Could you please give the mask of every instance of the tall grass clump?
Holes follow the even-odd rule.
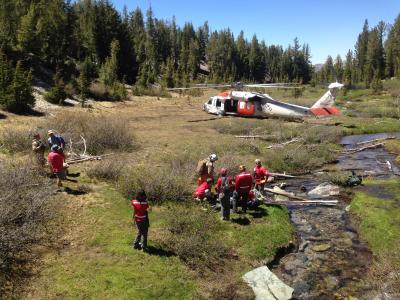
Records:
[[[46,123],[45,127],[53,129],[63,135],[67,143],[72,141],[72,147],[75,152],[84,150],[84,145],[82,142],[82,137],[86,140],[87,152],[91,154],[101,154],[108,150],[120,150],[127,151],[134,149],[137,145],[134,137],[128,125],[128,121],[124,118],[115,116],[98,115],[85,113],[73,113],[68,112],[60,114]]]
[[[311,145],[299,144],[293,144],[281,148],[268,150],[265,159],[266,164],[272,171],[281,172],[306,173],[334,159],[334,154],[331,150],[331,145],[327,144]]]
[[[16,152],[22,152],[31,149],[32,135],[30,131],[25,128],[14,127],[13,126],[2,128],[0,135],[0,151],[13,153]]]
[[[165,229],[161,235],[160,242],[164,249],[171,251],[177,255],[183,262],[191,268],[201,272],[207,269],[215,271],[223,264],[223,259],[228,257],[230,250],[224,241],[221,237],[223,229],[221,223],[217,220],[216,216],[208,211],[201,210],[193,204],[179,205],[174,204],[174,208],[166,211],[165,216]]]
[[[100,180],[117,181],[120,177],[122,174],[125,167],[124,162],[116,160],[115,160],[111,158],[109,159],[103,160],[100,162],[96,162],[91,164],[90,167],[86,170],[86,174],[87,174],[89,178],[94,178]]]
[[[31,169],[25,162],[15,161],[12,163],[0,163],[0,294],[4,294],[10,293],[15,295],[16,289],[20,288],[21,282],[29,271],[29,263],[32,263],[33,255],[31,251],[34,246],[46,241],[49,237],[49,233],[46,227],[47,223],[54,217],[55,213],[54,207],[48,199],[54,191],[54,189],[48,179],[38,176]]]
[[[118,187],[121,193],[127,198],[133,198],[139,190],[144,189],[150,202],[159,204],[168,201],[176,201],[181,202],[190,199],[193,191],[194,174],[194,170],[187,168],[182,168],[178,165],[174,165],[172,161],[169,166],[161,167],[147,166],[149,167],[140,166],[136,168],[125,171],[118,182]]]

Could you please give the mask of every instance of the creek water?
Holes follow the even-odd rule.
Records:
[[[282,257],[276,265],[270,266],[275,274],[284,282],[294,288],[293,299],[344,299],[350,295],[359,299],[374,299],[377,294],[371,287],[365,276],[372,261],[372,254],[365,243],[360,240],[358,234],[351,221],[347,208],[350,200],[343,196],[332,198],[340,200],[338,205],[333,207],[315,206],[289,206],[290,218],[296,229],[296,246],[294,251]],[[398,166],[394,164],[395,157],[382,148],[376,148],[339,156],[337,167],[343,170],[355,170],[357,174],[365,175],[369,174],[379,178],[388,178],[396,176],[400,173]],[[400,133],[389,134],[357,135],[344,137],[341,142],[345,148],[353,148],[360,142],[391,136],[400,137]],[[286,190],[298,193],[301,185],[310,190],[322,182],[317,176],[287,181],[290,185]],[[360,187],[360,189],[370,193],[379,192],[379,185],[376,191],[372,191],[365,187]],[[387,161],[391,163],[391,171],[388,166]]]

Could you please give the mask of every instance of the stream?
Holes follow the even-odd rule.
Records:
[[[339,197],[339,204],[333,207],[319,206],[289,206],[290,218],[296,229],[296,238],[297,242],[294,251],[281,258],[275,265],[269,266],[280,279],[294,289],[293,299],[346,299],[349,295],[360,299],[374,299],[377,295],[376,291],[372,290],[371,286],[364,277],[372,261],[373,257],[366,244],[360,241],[357,231],[353,226],[347,209],[350,199],[346,201],[346,197]],[[389,153],[383,148],[376,148],[339,156],[337,166],[340,170],[355,170],[358,175],[372,175],[376,178],[390,178],[400,174],[399,167],[394,164],[395,156]],[[346,136],[341,141],[345,148],[354,148],[359,142],[392,136],[400,137],[400,133],[393,134],[378,134]],[[288,181],[287,191],[299,192],[300,186],[304,186],[308,191],[321,183],[317,176]],[[370,187],[359,187],[370,194],[378,191],[370,191]],[[391,163],[392,170],[388,168],[387,160]],[[331,199],[338,199],[337,196]]]

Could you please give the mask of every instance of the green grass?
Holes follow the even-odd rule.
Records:
[[[155,206],[150,214],[149,244],[161,254],[148,254],[132,249],[131,243],[137,230],[132,222],[132,210],[129,202],[125,199],[111,186],[97,183],[96,192],[69,200],[84,202],[76,208],[77,212],[71,211],[73,224],[65,224],[78,234],[77,240],[72,239],[73,244],[57,254],[50,255],[45,261],[40,277],[33,282],[36,297],[42,298],[87,299],[192,299],[211,292],[219,285],[213,281],[205,288],[204,281],[210,280],[191,270],[176,256],[166,255],[159,243],[165,225],[166,207],[174,204]],[[254,263],[272,259],[279,248],[287,245],[293,238],[293,228],[289,221],[287,210],[283,208],[262,206],[261,217],[254,217],[251,213],[238,215],[234,213],[233,218],[248,218],[250,225],[242,225],[232,222],[226,223],[219,220],[219,212],[210,211],[222,226],[222,234],[227,246],[239,255],[239,260],[234,260],[233,265],[228,261],[220,266],[233,282],[238,282],[243,274],[253,268]],[[79,182],[89,185],[94,182],[84,175]],[[67,183],[66,186],[76,190],[76,184]]]
[[[400,139],[396,139],[394,140],[390,140],[386,141],[385,146],[386,149],[391,152],[396,154],[397,155],[396,162],[399,163],[400,163]]]
[[[356,192],[351,205],[351,211],[356,215],[359,222],[360,232],[363,239],[367,241],[374,253],[378,253],[385,250],[400,251],[400,179],[391,179],[393,180],[377,181],[366,181],[366,185],[376,186],[383,189],[387,192],[391,193],[391,199],[384,199],[362,192]]]
[[[159,298],[174,299],[191,299],[195,294],[195,285],[186,267],[181,264],[178,258],[171,256],[150,255],[132,249],[131,244],[137,229],[132,225],[132,212],[128,202],[119,195],[113,188],[103,187],[100,196],[91,204],[87,208],[83,208],[79,223],[82,243],[77,249],[70,249],[65,251],[59,256],[49,261],[45,266],[37,285],[43,286],[39,290],[39,296],[44,292],[45,297],[54,298],[61,296],[66,299],[155,299]],[[151,215],[151,220],[157,220],[159,216],[155,213]]]
[[[264,216],[260,219],[249,214],[245,215],[250,221],[250,225],[245,226],[232,223],[227,224],[228,229],[227,234],[230,238],[234,248],[238,250],[239,254],[243,256],[248,260],[262,260],[267,261],[272,259],[280,247],[288,246],[286,245],[293,239],[294,229],[289,220],[287,209],[272,206],[266,207],[261,205],[260,210]],[[233,216],[233,218],[241,217],[241,215]]]

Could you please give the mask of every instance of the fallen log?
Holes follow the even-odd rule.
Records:
[[[362,145],[376,142],[390,139],[394,139],[397,137],[390,136],[392,137],[379,138],[375,139],[362,142],[356,143],[356,145]]]
[[[303,141],[303,139],[301,138],[293,138],[293,139],[282,143],[276,144],[271,145],[266,148],[269,149],[276,148],[278,147],[282,147],[289,144],[296,142]]]
[[[235,136],[235,138],[250,139],[254,139],[269,140],[273,138],[276,138],[276,136],[272,135],[239,135]]]
[[[334,206],[336,206],[338,202],[335,200],[337,202],[319,201],[267,201],[263,202],[266,204],[283,205],[298,205],[302,206],[313,205]]]
[[[98,160],[102,160],[103,157],[109,156],[115,154],[113,153],[108,153],[110,154],[106,154],[98,156],[87,157],[79,159],[69,160],[65,162],[69,165],[85,162],[88,161]]]
[[[276,190],[268,188],[264,188],[265,191],[268,192],[278,195],[285,196],[289,198],[290,199],[294,199],[302,201],[309,201],[309,199],[297,196],[293,194],[286,192],[282,190]]]
[[[295,176],[286,174],[278,173],[269,173],[271,176],[276,177],[280,177],[289,179],[292,178],[297,178],[300,176]]]
[[[384,143],[380,143],[376,144],[359,148],[347,149],[342,151],[341,153],[346,154],[350,154],[360,152],[369,149],[373,149],[378,148],[384,146]]]

